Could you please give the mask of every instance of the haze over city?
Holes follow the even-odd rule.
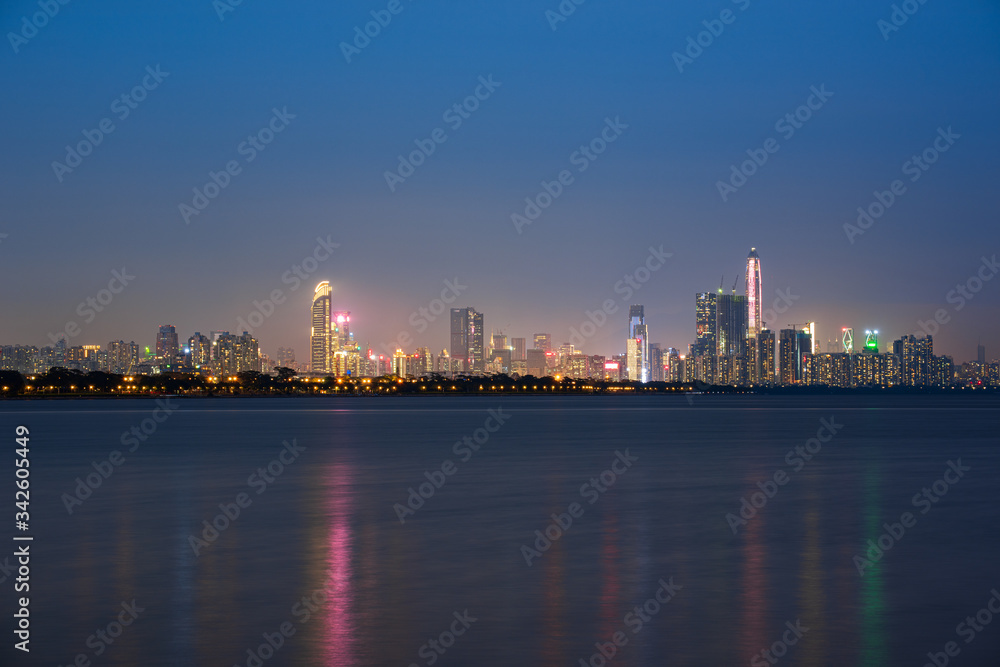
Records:
[[[181,332],[232,329],[276,288],[289,298],[256,332],[266,352],[308,346],[307,312],[315,283],[331,281],[334,309],[352,311],[358,339],[378,346],[407,331],[416,345],[438,350],[449,341],[446,317],[416,332],[407,318],[439,295],[447,279],[469,286],[457,303],[486,313],[485,327],[519,337],[546,330],[558,345],[607,298],[620,300],[613,287],[659,247],[673,255],[629,301],[644,304],[651,340],[683,351],[693,339],[693,294],[732,286],[752,245],[761,253],[765,301],[784,288],[801,298],[773,328],[816,320],[823,343],[843,326],[879,329],[887,341],[911,332],[943,307],[951,318],[935,336],[935,351],[969,361],[982,341],[992,358],[1000,347],[1000,283],[988,282],[959,312],[946,298],[1000,248],[996,222],[997,86],[999,9],[990,2],[926,3],[896,31],[884,31],[892,8],[858,1],[827,6],[773,5],[742,1],[711,7],[587,3],[554,25],[534,2],[474,9],[407,3],[365,48],[344,51],[378,6],[319,6],[308,22],[282,6],[248,2],[220,15],[207,1],[140,13],[121,2],[103,6],[100,20],[68,4],[35,36],[7,51],[2,81],[13,99],[2,134],[8,154],[0,173],[11,194],[1,226],[2,277],[12,289],[0,341],[43,346],[123,267],[136,278],[72,342],[100,344],[123,338],[151,346],[158,325],[171,322]],[[319,237],[340,245],[294,293],[281,277],[313,253]],[[524,212],[565,170],[572,179],[529,225],[518,226],[511,218]],[[624,317],[582,346],[591,353],[622,354]],[[897,179],[906,189],[858,236],[844,229],[889,192]],[[235,160],[239,169],[197,215],[182,214],[207,186]],[[68,172],[69,150],[99,129],[103,118],[115,126]],[[687,42],[716,21],[727,7],[735,18],[699,52]],[[428,144],[434,147],[401,183],[386,173],[409,174],[400,162]],[[733,167],[766,153],[766,159],[733,190]],[[926,169],[903,166],[934,146],[947,146]],[[27,9],[15,3],[0,9],[4,25],[18,26]],[[618,128],[601,153],[584,151],[610,124]]]

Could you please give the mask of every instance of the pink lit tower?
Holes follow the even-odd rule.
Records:
[[[747,324],[748,328],[748,338],[755,339],[764,328],[762,320],[762,304],[760,259],[755,248],[751,248],[747,261],[746,276],[746,290],[748,310]]]

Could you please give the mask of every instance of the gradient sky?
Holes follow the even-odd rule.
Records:
[[[275,288],[288,298],[255,333],[268,354],[289,345],[306,361],[311,289],[320,280],[332,281],[335,309],[350,310],[356,338],[378,349],[404,332],[436,352],[448,344],[446,316],[419,334],[408,316],[438,296],[449,278],[469,287],[455,304],[484,311],[486,328],[526,337],[544,330],[559,344],[608,298],[619,310],[582,348],[593,355],[623,353],[628,302],[644,303],[651,341],[685,351],[694,336],[694,292],[732,286],[752,245],[762,258],[765,304],[785,287],[800,298],[770,328],[816,319],[823,343],[845,327],[880,329],[884,342],[913,331],[942,307],[950,318],[935,337],[935,352],[972,360],[980,337],[990,358],[1000,357],[1000,280],[988,282],[960,312],[945,297],[1000,249],[997,223],[1000,134],[1000,6],[987,0],[929,0],[886,40],[876,22],[890,19],[893,3],[852,0],[837,3],[741,2],[585,2],[553,31],[544,13],[558,2],[453,3],[401,0],[402,11],[348,64],[339,46],[389,2],[284,2],[245,0],[221,19],[210,0],[144,4],[74,0],[14,52],[8,35],[0,49],[4,98],[0,274],[6,288],[0,342],[44,345],[72,319],[83,329],[71,344],[102,343],[121,338],[152,346],[158,324],[173,323],[181,334],[231,329]],[[509,217],[566,168],[575,180],[534,223],[517,233]],[[771,136],[781,148],[725,203],[715,184]],[[177,207],[234,158],[243,171],[188,225]],[[850,244],[843,227],[896,178],[908,189],[874,225]],[[393,193],[383,174],[439,127],[449,138]],[[915,183],[901,173],[902,164],[949,126],[962,137]],[[630,127],[582,174],[570,162],[570,154],[599,135],[606,117],[618,117]],[[106,117],[116,128],[60,183],[51,166]],[[246,164],[236,146],[266,125],[275,106],[297,116],[253,162]],[[681,73],[671,57],[727,8],[736,19]],[[661,245],[674,256],[627,302],[613,286]],[[791,138],[785,140],[774,125],[822,84],[834,94]],[[280,277],[312,252],[320,235],[342,245],[295,292]],[[442,112],[473,93],[482,75],[502,84],[456,131],[443,121]],[[76,305],[99,292],[123,265],[137,278],[88,324]],[[170,75],[122,121],[110,106],[157,65]],[[0,4],[3,33],[22,30],[22,17],[39,11],[36,1],[12,0]]]

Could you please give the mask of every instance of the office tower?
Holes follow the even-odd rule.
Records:
[[[331,347],[335,352],[343,349],[349,345],[353,340],[350,333],[350,311],[336,311],[331,313]]]
[[[196,369],[209,366],[211,362],[211,352],[212,348],[210,339],[199,332],[195,332],[187,341],[187,355],[190,361],[190,366]]]
[[[645,360],[643,357],[643,352],[646,348],[641,338],[629,338],[626,342],[626,363],[625,378],[631,381],[643,381],[643,369]]]
[[[649,366],[650,372],[649,377],[649,381],[665,381],[665,365],[667,362],[664,352],[659,343],[649,343],[647,347],[649,354]]]
[[[310,361],[310,370],[314,373],[327,373],[331,371],[331,362],[332,338],[331,319],[332,289],[328,281],[322,281],[315,287],[311,310]]]
[[[683,381],[683,377],[682,358],[676,348],[670,347],[665,355],[664,366],[664,380],[668,382],[675,383]]]
[[[502,333],[493,333],[491,336],[491,348],[496,350],[505,349],[508,347],[508,340],[506,335]]]
[[[648,382],[650,378],[650,362],[648,344],[648,331],[644,321],[644,305],[630,305],[627,335],[628,340],[637,340],[640,348],[638,353],[641,365],[637,370],[638,376],[634,378],[642,382]],[[631,367],[629,378],[633,379]]]
[[[551,351],[551,335],[546,333],[537,333],[533,335],[534,349],[539,349],[546,353]]]
[[[980,365],[984,365],[986,362],[986,358],[985,347],[981,344],[977,344],[977,360]]]
[[[774,332],[767,329],[763,329],[758,334],[756,341],[756,346],[757,350],[756,357],[758,372],[757,383],[767,386],[775,383],[775,339]]]
[[[526,338],[511,338],[512,356],[512,360],[525,360],[526,346]]]
[[[527,374],[537,377],[542,377],[546,376],[546,351],[542,349],[534,348],[526,351],[527,369]]]
[[[485,359],[483,314],[470,307],[451,309],[451,351],[452,359],[462,359],[462,370],[466,372],[481,373],[485,371]]]
[[[806,334],[810,337],[809,342],[809,348],[805,351],[810,354],[814,354],[818,352],[818,345],[819,339],[817,333],[817,327],[816,322],[808,322],[805,327],[803,327],[802,332]]]
[[[279,347],[277,351],[277,364],[281,367],[295,369],[295,359],[294,348]]]
[[[715,329],[716,345],[717,383],[729,385],[740,385],[746,382],[746,361],[747,319],[746,296],[731,294],[718,294],[716,302],[716,325]]]
[[[866,330],[865,333],[866,338],[863,353],[878,354],[879,350],[878,337],[878,330]]]
[[[691,346],[690,353],[695,370],[696,379],[709,383],[715,382],[716,332],[716,315],[718,294],[711,292],[696,293],[695,305],[696,309],[696,336],[695,343]]]
[[[172,363],[178,352],[178,337],[174,325],[160,325],[156,340],[156,355],[162,358],[168,363]]]
[[[845,327],[842,330],[842,341],[844,352],[848,354],[853,353],[854,337],[854,333],[853,328]]]
[[[760,261],[755,248],[752,247],[747,259],[746,276],[746,292],[748,315],[747,320],[748,338],[756,338],[757,334],[763,329],[764,325],[762,321],[761,284],[761,278]]]

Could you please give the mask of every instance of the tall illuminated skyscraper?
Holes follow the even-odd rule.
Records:
[[[747,320],[748,338],[756,338],[757,334],[764,328],[762,321],[761,276],[760,261],[755,248],[751,248],[747,261],[746,276],[746,291],[748,314]]]
[[[315,373],[323,373],[330,372],[331,340],[331,317],[332,289],[328,281],[323,281],[315,288],[311,311],[310,362],[310,370]]]
[[[637,357],[640,362],[639,368],[629,368],[630,379],[635,379],[645,382],[650,381],[650,366],[647,328],[644,322],[644,305],[630,305],[627,341],[636,340],[639,347]]]
[[[551,351],[551,335],[547,333],[536,333],[533,338],[534,348],[541,350],[547,353]]]

